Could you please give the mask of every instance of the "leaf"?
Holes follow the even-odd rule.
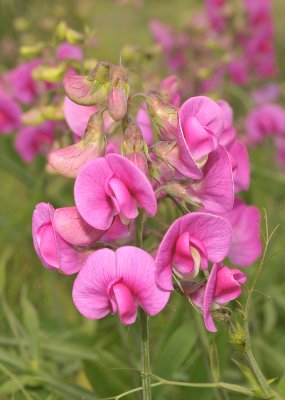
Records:
[[[241,371],[252,388],[256,391],[260,390],[259,389],[259,385],[255,377],[252,372],[248,367],[233,359],[231,360],[238,366]]]
[[[39,341],[39,320],[37,312],[33,305],[28,299],[26,295],[26,290],[23,290],[21,298],[21,303],[23,315],[23,322],[29,334],[30,349],[33,360],[32,362],[35,369],[38,367],[39,357],[39,350],[40,346]]]
[[[277,386],[276,387],[276,392],[285,397],[285,374],[279,381]]]
[[[17,392],[21,390],[21,388],[28,386],[36,387],[39,386],[39,382],[35,380],[33,376],[17,376],[16,379],[10,379],[4,382],[0,387],[0,394],[12,394]]]
[[[171,378],[177,371],[189,356],[189,352],[190,353],[196,341],[196,334],[195,329],[192,323],[188,322],[181,326],[171,335],[159,354],[153,368],[155,374],[167,379]]]
[[[213,378],[215,382],[218,382],[220,378],[220,373],[219,360],[217,348],[216,344],[215,339],[213,339],[210,349],[210,361],[211,373]]]
[[[0,261],[0,295],[4,292],[6,281],[6,266],[11,257],[13,253],[13,249],[11,247],[7,247],[2,254]]]

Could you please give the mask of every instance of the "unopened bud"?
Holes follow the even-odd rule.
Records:
[[[177,113],[177,109],[163,100],[162,97],[154,93],[147,96],[146,99],[147,106],[152,120],[161,137],[165,140],[175,140],[176,138],[177,125],[178,121]]]
[[[118,86],[112,88],[110,92],[109,91],[108,102],[108,110],[110,114],[110,115],[115,121],[119,121],[123,119],[127,112],[128,105],[127,98],[127,94],[128,90],[126,87],[127,84],[122,87],[121,87],[120,83]]]
[[[146,174],[148,173],[147,152],[147,146],[143,139],[141,130],[137,124],[133,122],[131,122],[124,133],[124,140],[122,144],[122,150],[124,155]]]
[[[26,58],[34,58],[42,54],[42,52],[45,47],[45,43],[41,42],[31,46],[21,46],[20,49],[20,55]]]
[[[31,109],[22,114],[21,118],[21,122],[25,125],[32,126],[37,126],[41,124],[45,121],[45,118],[39,108],[35,108]]]
[[[94,69],[89,75],[89,79],[99,83],[99,84],[103,84],[109,82],[110,78],[110,63],[102,61],[103,62],[99,62]]]

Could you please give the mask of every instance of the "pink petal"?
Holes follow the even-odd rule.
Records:
[[[237,164],[237,170],[234,176],[234,187],[236,193],[240,191],[249,189],[250,181],[250,168],[249,157],[247,149],[244,143],[237,140],[232,143],[228,149],[229,152],[234,159]]]
[[[75,203],[80,214],[87,223],[97,229],[106,230],[111,226],[114,216],[116,212],[106,191],[107,184],[113,175],[113,172],[105,158],[97,158],[96,160],[92,161],[82,169],[76,179],[74,190]]]
[[[132,224],[128,225],[123,224],[120,219],[118,215],[114,220],[111,226],[104,234],[101,238],[101,241],[104,242],[110,243],[114,242],[118,240],[127,239],[131,240],[133,232],[133,226]]]
[[[78,46],[72,45],[66,42],[60,44],[59,45],[56,50],[56,55],[59,60],[71,59],[75,60],[80,61],[83,59],[83,54],[81,48]]]
[[[137,113],[136,120],[138,124],[141,129],[143,136],[143,138],[145,141],[149,146],[153,143],[154,139],[154,135],[153,134],[151,120],[148,113],[145,102],[140,108]]]
[[[1,91],[0,94],[0,134],[9,134],[15,129],[19,128],[20,124],[21,110],[17,103],[9,96]]]
[[[151,185],[149,181],[142,171],[138,168],[131,162],[127,159],[117,154],[107,154],[106,159],[110,168],[113,172],[114,176],[125,184],[128,189],[130,193],[135,199],[140,207],[144,209],[150,216],[154,216],[157,211],[157,204],[154,192]]]
[[[121,283],[117,283],[112,286],[112,290],[114,295],[118,310],[121,322],[125,324],[131,324],[135,322],[137,315],[138,305],[134,300],[133,296],[131,292],[127,286]]]
[[[54,226],[58,234],[67,242],[73,245],[78,246],[87,246],[94,243],[101,238],[101,237],[106,231],[98,230],[87,224],[83,218],[80,215],[76,207],[63,207],[55,210],[53,220]]]
[[[172,278],[172,264],[176,241],[184,232],[189,232],[191,237],[199,240],[203,245],[207,252],[209,261],[214,262],[220,262],[226,257],[229,251],[232,239],[232,232],[231,227],[227,220],[223,218],[218,218],[214,215],[203,213],[190,213],[176,220],[167,231],[160,245],[155,259],[156,273],[156,277],[158,285],[165,290],[173,291]]]
[[[152,316],[160,312],[164,308],[168,301],[170,294],[158,288],[155,281],[154,266],[154,260],[148,253],[138,248],[130,246],[120,247],[116,252],[117,256],[117,276],[123,276],[123,283],[129,288],[136,299],[145,312]]]
[[[95,252],[89,257],[77,276],[74,283],[72,295],[75,306],[83,316],[93,319],[100,319],[112,312],[112,309],[107,290],[108,286],[117,279],[116,272],[116,254],[112,250],[106,249],[102,249]]]
[[[206,327],[208,331],[212,332],[216,332],[218,330],[217,329],[213,321],[211,314],[211,306],[213,302],[214,298],[214,294],[217,276],[219,266],[217,265],[219,264],[214,264],[214,265],[209,276],[208,281],[205,288],[203,303],[203,310],[204,322]]]
[[[135,219],[138,215],[138,211],[136,201],[134,200],[125,184],[119,179],[115,178],[111,178],[109,182],[109,188],[111,189],[114,194],[116,201],[118,205],[118,212],[123,214],[123,216],[128,218],[131,219]]]
[[[241,295],[242,289],[241,285],[245,283],[247,279],[246,275],[240,271],[235,269],[231,269],[225,266],[222,266],[218,269],[214,294],[214,301],[221,305],[226,304],[231,301],[237,298]]]
[[[88,123],[89,119],[93,114],[97,112],[98,108],[97,106],[85,106],[79,105],[72,101],[65,95],[64,102],[64,114],[67,124],[73,133],[80,137],[83,136]]]
[[[203,204],[205,209],[214,212],[222,212],[230,210],[233,206],[234,198],[234,190],[232,168],[231,162],[228,153],[223,147],[219,146],[217,150],[209,154],[207,162],[202,170],[204,175],[202,180],[189,185],[187,189],[190,195],[195,202]]]

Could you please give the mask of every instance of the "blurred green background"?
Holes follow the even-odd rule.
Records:
[[[72,184],[61,177],[48,176],[44,171],[45,161],[39,158],[31,165],[23,164],[13,149],[13,137],[0,137],[0,285],[1,297],[0,322],[0,399],[92,399],[108,397],[138,386],[140,378],[138,372],[139,348],[137,326],[126,328],[119,325],[117,318],[109,317],[100,322],[89,321],[80,316],[73,305],[71,295],[73,277],[62,276],[43,269],[35,254],[31,237],[31,215],[36,204],[41,201],[49,201],[56,207],[72,204]],[[82,30],[87,25],[94,29],[99,45],[92,50],[92,55],[99,60],[119,61],[121,47],[125,44],[137,44],[147,46],[152,43],[148,27],[149,18],[157,18],[178,28],[186,23],[194,11],[201,8],[201,0],[147,0],[139,10],[130,5],[119,7],[110,0],[56,0],[1,0],[0,7],[1,72],[14,65],[18,44],[48,38],[53,27],[59,20],[64,19],[75,29]],[[251,190],[244,195],[246,201],[266,210],[271,229],[281,224],[270,245],[270,254],[274,255],[268,261],[258,284],[258,289],[261,293],[255,295],[251,323],[254,351],[266,375],[270,378],[280,377],[285,372],[285,262],[285,174],[277,171],[274,162],[273,147],[269,141],[251,152],[252,172]],[[166,311],[151,320],[151,356],[154,373],[169,379],[208,382],[205,356],[199,344],[201,336],[194,322],[194,313],[190,307],[175,294]],[[222,381],[241,383],[246,381],[231,360],[239,358],[230,344],[224,326],[219,323],[219,333],[215,336],[219,353]],[[276,29],[276,43],[280,71],[279,82],[285,81],[284,0],[273,0]],[[196,399],[213,400],[213,392],[205,389],[181,389],[166,387],[154,391],[154,399]],[[241,399],[241,395],[224,394],[226,399]],[[205,334],[206,345],[210,343],[214,336]],[[241,105],[237,99],[233,106],[238,112]],[[255,269],[250,269],[249,274],[254,277]]]

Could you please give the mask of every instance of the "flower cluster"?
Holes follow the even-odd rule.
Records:
[[[236,266],[243,267],[251,265],[261,254],[259,231],[260,219],[258,210],[236,197],[237,193],[250,187],[250,168],[246,147],[238,138],[233,122],[233,111],[225,100],[216,101],[204,96],[194,96],[181,103],[182,94],[176,76],[168,77],[150,91],[138,93],[130,77],[131,71],[121,65],[100,61],[88,75],[66,74],[64,80],[65,93],[64,112],[68,126],[74,132],[75,144],[49,152],[49,169],[74,180],[74,206],[55,209],[50,204],[40,203],[33,213],[33,237],[35,249],[45,268],[59,270],[65,274],[77,274],[73,288],[73,303],[84,316],[95,319],[117,313],[124,324],[134,324],[139,306],[149,315],[157,315],[166,305],[174,287],[203,312],[206,328],[211,331],[216,330],[212,315],[219,313],[218,309],[238,297],[247,278],[243,272],[223,264],[226,257]],[[142,242],[151,232],[151,221],[161,224],[161,210],[172,207],[178,214],[161,241],[162,232],[154,232],[152,249],[142,249]]]

